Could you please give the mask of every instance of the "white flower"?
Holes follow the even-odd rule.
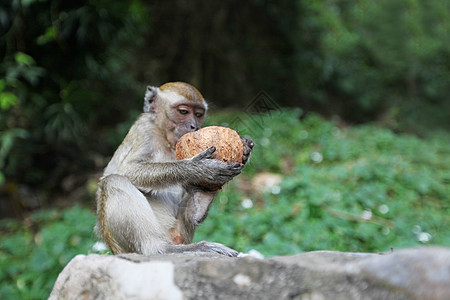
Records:
[[[364,210],[361,215],[361,218],[365,220],[370,220],[372,217],[372,212],[369,210]]]
[[[253,203],[251,199],[246,198],[242,200],[241,204],[244,208],[249,209],[247,208],[251,208],[253,207]]]
[[[311,153],[310,157],[313,162],[318,163],[322,162],[323,158],[323,155],[321,153],[317,152],[312,152],[314,153]]]

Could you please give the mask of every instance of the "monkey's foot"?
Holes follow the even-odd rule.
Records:
[[[205,252],[216,253],[227,256],[232,257],[238,257],[238,252],[222,244],[213,242],[202,241],[200,242],[191,244],[175,245],[167,245],[163,253],[172,253],[195,252]]]
[[[196,243],[200,245],[200,251],[207,252],[213,252],[232,257],[237,257],[239,253],[233,249],[230,248],[222,244],[213,242],[201,241],[203,242]]]

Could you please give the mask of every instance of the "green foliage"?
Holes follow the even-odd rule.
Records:
[[[112,153],[120,141],[115,131],[125,128],[130,116],[140,109],[145,84],[158,85],[166,81],[183,80],[195,84],[213,104],[221,106],[240,106],[249,102],[261,90],[266,90],[279,105],[300,107],[308,111],[317,111],[329,116],[336,115],[351,123],[379,120],[394,130],[416,132],[425,136],[427,127],[450,129],[450,103],[446,96],[450,94],[449,55],[450,6],[448,0],[424,1],[361,0],[353,3],[346,0],[306,1],[219,1],[206,5],[200,0],[165,2],[135,0],[113,1],[83,0],[66,1],[60,0],[45,1],[29,0],[25,1],[3,1],[0,5],[0,70],[0,136],[10,135],[7,155],[2,155],[0,179],[54,192],[63,190],[61,183],[66,177],[96,168],[97,156]]]
[[[390,247],[397,248],[420,245],[450,245],[449,213],[450,193],[450,136],[443,134],[424,140],[408,135],[398,135],[389,130],[372,125],[353,127],[339,127],[337,123],[326,121],[316,115],[308,115],[299,120],[300,110],[292,110],[250,117],[261,126],[248,129],[256,143],[252,157],[243,174],[224,187],[213,204],[208,217],[196,234],[195,239],[221,242],[240,251],[256,249],[267,256],[288,254],[316,250],[363,251],[388,251]],[[65,210],[44,210],[34,213],[22,222],[7,220],[0,221],[0,299],[42,299],[48,296],[59,272],[75,255],[91,253],[95,238],[92,231],[96,218],[92,210],[76,206]],[[250,181],[262,171],[282,174],[283,182],[267,191],[249,191]],[[222,124],[232,116],[246,120],[249,116],[227,112],[211,116],[209,124]]]
[[[87,155],[79,156],[96,148],[111,150],[117,145],[98,142],[99,131],[107,133],[111,122],[118,123],[127,117],[133,103],[111,95],[133,94],[138,84],[124,69],[130,56],[129,47],[123,47],[123,43],[137,45],[142,41],[141,34],[148,29],[147,7],[139,0],[111,2],[91,0],[81,0],[68,3],[64,1],[6,1],[0,5],[1,38],[0,43],[1,52],[0,75],[0,139],[9,142],[0,148],[1,181],[5,174],[11,181],[53,190],[60,188],[60,180],[76,171],[81,172],[72,162],[79,159],[78,165],[85,168],[94,164],[93,159]],[[49,173],[57,174],[55,180],[49,180]]]
[[[449,1],[336,0],[217,2],[162,2],[135,0],[113,1],[84,0],[66,1],[2,1],[0,8],[0,185],[5,182],[30,186],[42,193],[63,191],[61,181],[70,176],[91,171],[99,167],[99,156],[112,153],[122,139],[139,109],[145,84],[157,85],[170,80],[183,80],[193,83],[216,105],[244,105],[262,88],[280,105],[300,106],[305,110],[334,115],[351,122],[378,121],[397,131],[414,131],[429,137],[425,140],[369,125],[349,129],[310,114],[298,121],[299,110],[252,118],[248,124],[232,124],[257,142],[252,160],[241,177],[244,185],[255,175],[267,170],[284,175],[279,187],[260,195],[250,194],[240,187],[238,179],[225,188],[212,208],[210,216],[196,238],[218,240],[242,250],[256,248],[269,255],[317,249],[372,251],[417,244],[449,244],[448,220],[449,184],[449,139],[447,134],[428,134],[427,127],[450,129],[450,84]],[[65,215],[52,210],[31,224],[3,223],[12,233],[1,233],[1,298],[31,298],[44,295],[67,257],[61,254],[56,262],[50,246],[43,237],[48,229],[67,239],[65,231],[75,233],[81,223],[69,228]],[[226,123],[237,117],[235,112],[215,115],[212,123]],[[242,199],[253,200],[251,209],[242,208]],[[74,211],[88,217],[82,222],[89,223],[89,211]],[[91,237],[83,236],[80,241],[84,246]],[[71,255],[76,252],[57,245]],[[31,280],[43,268],[38,280]],[[241,120],[250,118],[242,113]]]
[[[299,82],[304,96],[316,99],[317,103],[326,104],[330,113],[337,114],[349,120],[366,121],[375,117],[382,118],[393,128],[422,130],[428,126],[448,126],[450,106],[446,96],[450,91],[450,70],[444,66],[449,64],[449,54],[450,6],[449,1],[424,2],[419,0],[397,1],[386,0],[376,1],[365,0],[352,3],[344,0],[332,1],[304,1],[303,6],[305,17],[303,24],[308,25],[307,29],[316,35],[310,37],[318,44],[313,55],[316,65],[304,74],[300,75]]]
[[[76,254],[89,253],[95,240],[92,230],[95,222],[95,216],[90,210],[76,206],[63,211],[51,210],[43,210],[33,214],[23,222],[11,220],[1,220],[0,225],[0,298],[5,299],[46,299],[52,288],[57,276],[62,269]]]
[[[292,254],[301,251],[321,250],[366,251],[374,252],[415,245],[450,245],[449,213],[450,191],[450,137],[446,134],[440,134],[425,141],[410,135],[398,135],[389,130],[372,125],[353,127],[340,127],[335,123],[326,121],[315,115],[308,115],[299,121],[300,111],[284,111],[259,119],[263,126],[251,128],[256,145],[250,163],[246,166],[243,177],[232,182],[224,188],[213,205],[208,218],[196,233],[196,240],[210,240],[219,241],[243,251],[254,248],[266,255]],[[283,180],[279,186],[262,193],[255,192],[249,193],[239,188],[243,185],[248,186],[253,175],[263,171],[269,171],[283,175]],[[209,123],[220,123],[227,118],[226,113],[214,117]],[[253,205],[250,209],[243,206],[245,199],[250,199]]]

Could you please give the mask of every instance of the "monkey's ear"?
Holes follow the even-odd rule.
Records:
[[[150,112],[154,112],[156,107],[156,99],[158,91],[158,87],[148,86],[147,87],[144,98],[144,103],[143,110],[145,113]]]

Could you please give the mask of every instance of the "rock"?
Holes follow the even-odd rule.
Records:
[[[279,185],[283,178],[280,174],[271,173],[267,172],[261,172],[256,174],[253,178],[251,182],[251,187],[253,192],[257,193],[259,192],[263,192],[274,191],[274,187],[276,187]]]
[[[436,247],[399,250],[390,254],[348,253],[325,251],[317,251],[288,256],[259,259],[251,257],[233,258],[207,253],[189,253],[173,255],[162,255],[144,256],[133,254],[115,256],[101,255],[77,255],[59,275],[49,299],[244,299],[248,300],[253,299],[450,299],[450,249]]]

